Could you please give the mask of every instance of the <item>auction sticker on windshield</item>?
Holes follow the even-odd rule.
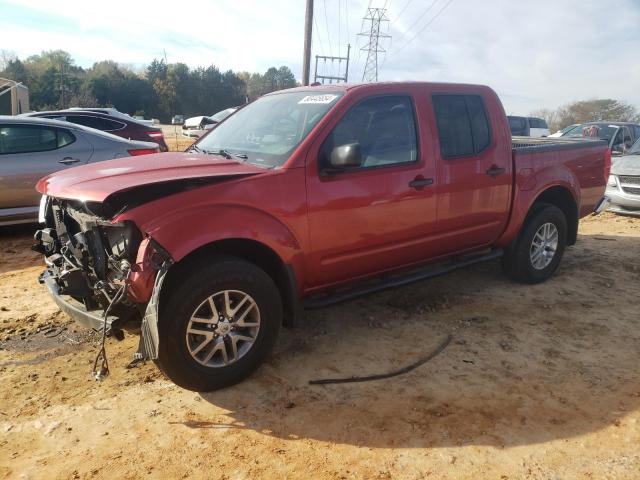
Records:
[[[309,95],[302,98],[297,104],[328,104],[335,100],[339,96],[335,95],[327,94],[325,95]]]

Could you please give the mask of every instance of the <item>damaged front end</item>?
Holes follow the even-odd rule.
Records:
[[[85,326],[122,339],[123,330],[138,331],[143,324],[139,359],[157,358],[157,312],[159,291],[164,275],[172,263],[171,256],[149,236],[145,238],[132,221],[115,222],[110,219],[118,216],[102,203],[44,197],[41,207],[41,219],[46,227],[36,232],[34,250],[44,254],[47,267],[40,277],[40,282],[46,285],[52,297],[61,310]]]

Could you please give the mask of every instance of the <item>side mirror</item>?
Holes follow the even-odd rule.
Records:
[[[333,148],[329,156],[329,168],[339,170],[355,168],[362,166],[362,153],[360,143],[352,143],[338,146]]]

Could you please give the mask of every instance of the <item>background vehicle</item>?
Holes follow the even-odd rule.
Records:
[[[172,118],[171,124],[174,125],[183,125],[185,120],[184,115],[174,115]]]
[[[566,132],[576,126],[578,124],[572,124],[554,133],[549,135],[550,138],[556,138],[561,136]]]
[[[508,116],[509,127],[513,136],[543,137],[549,136],[550,132],[545,120],[540,118],[532,117]]]
[[[85,111],[89,111],[93,112],[106,114],[124,119],[132,119],[133,117],[129,114],[118,111],[116,108],[110,107],[87,107],[89,108],[81,107],[72,107],[68,110]],[[152,126],[155,124],[154,120],[147,120],[143,119],[141,120],[137,120],[141,123],[148,126]]]
[[[590,138],[603,140],[607,142],[613,153],[622,154],[632,146],[634,142],[634,133],[633,124],[622,123],[618,122],[588,122],[590,123],[579,124],[564,132],[560,137],[573,138]]]
[[[30,117],[37,117],[53,119],[65,121],[110,133],[126,139],[136,140],[156,143],[162,152],[168,151],[168,147],[165,141],[161,127],[148,126],[146,123],[141,123],[137,120],[128,116],[115,116],[98,112],[68,109],[68,110],[41,112],[34,112],[23,115]]]
[[[611,202],[608,209],[613,212],[636,216],[640,216],[640,137],[635,143],[623,156],[615,158],[612,165],[611,174],[608,181],[606,192]]]
[[[104,160],[158,152],[157,144],[151,143],[125,140],[119,137],[96,130],[65,122],[40,118],[16,117],[0,116],[0,225],[36,222],[40,197],[35,188],[38,179],[53,172],[75,166]]]
[[[237,108],[233,107],[221,111],[211,116],[202,116],[189,118],[184,121],[183,130],[183,135],[185,136],[199,138],[202,136],[237,110]]]
[[[42,209],[46,223],[40,247],[51,265],[41,278],[60,307],[82,323],[101,329],[106,307],[113,316],[106,321],[115,330],[139,321],[143,310],[141,357],[155,359],[164,373],[176,383],[191,390],[211,390],[235,383],[254,371],[273,347],[282,323],[293,325],[302,307],[314,308],[434,276],[481,261],[502,257],[504,271],[518,282],[533,283],[544,281],[558,268],[566,246],[576,243],[579,218],[606,207],[603,196],[610,166],[610,152],[604,142],[528,139],[513,142],[503,107],[494,91],[484,86],[420,83],[378,83],[352,86],[334,85],[295,88],[266,95],[241,109],[197,142],[189,152],[147,156],[139,161],[113,160],[100,169],[88,166],[46,177],[37,187],[47,197]],[[90,252],[101,252],[90,265],[64,277],[61,273],[82,254],[76,236],[88,241]],[[108,299],[93,288],[101,279]],[[66,259],[55,255],[69,241]],[[81,209],[80,199],[91,208],[92,215]],[[112,302],[126,291],[126,302]],[[98,261],[100,256],[111,258],[108,264]]]

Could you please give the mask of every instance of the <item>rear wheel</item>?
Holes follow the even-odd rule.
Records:
[[[187,271],[179,287],[172,291],[161,307],[159,324],[160,342],[159,357],[156,362],[162,371],[176,384],[187,389],[197,391],[211,391],[237,383],[255,371],[269,353],[275,343],[282,321],[282,304],[279,292],[273,281],[263,270],[248,262],[231,257],[217,257],[206,265],[192,268]]]
[[[552,205],[539,204],[529,216],[516,240],[506,250],[502,260],[503,270],[514,280],[524,283],[538,283],[546,280],[553,274],[560,264],[566,245],[567,227],[566,218],[562,210]]]

